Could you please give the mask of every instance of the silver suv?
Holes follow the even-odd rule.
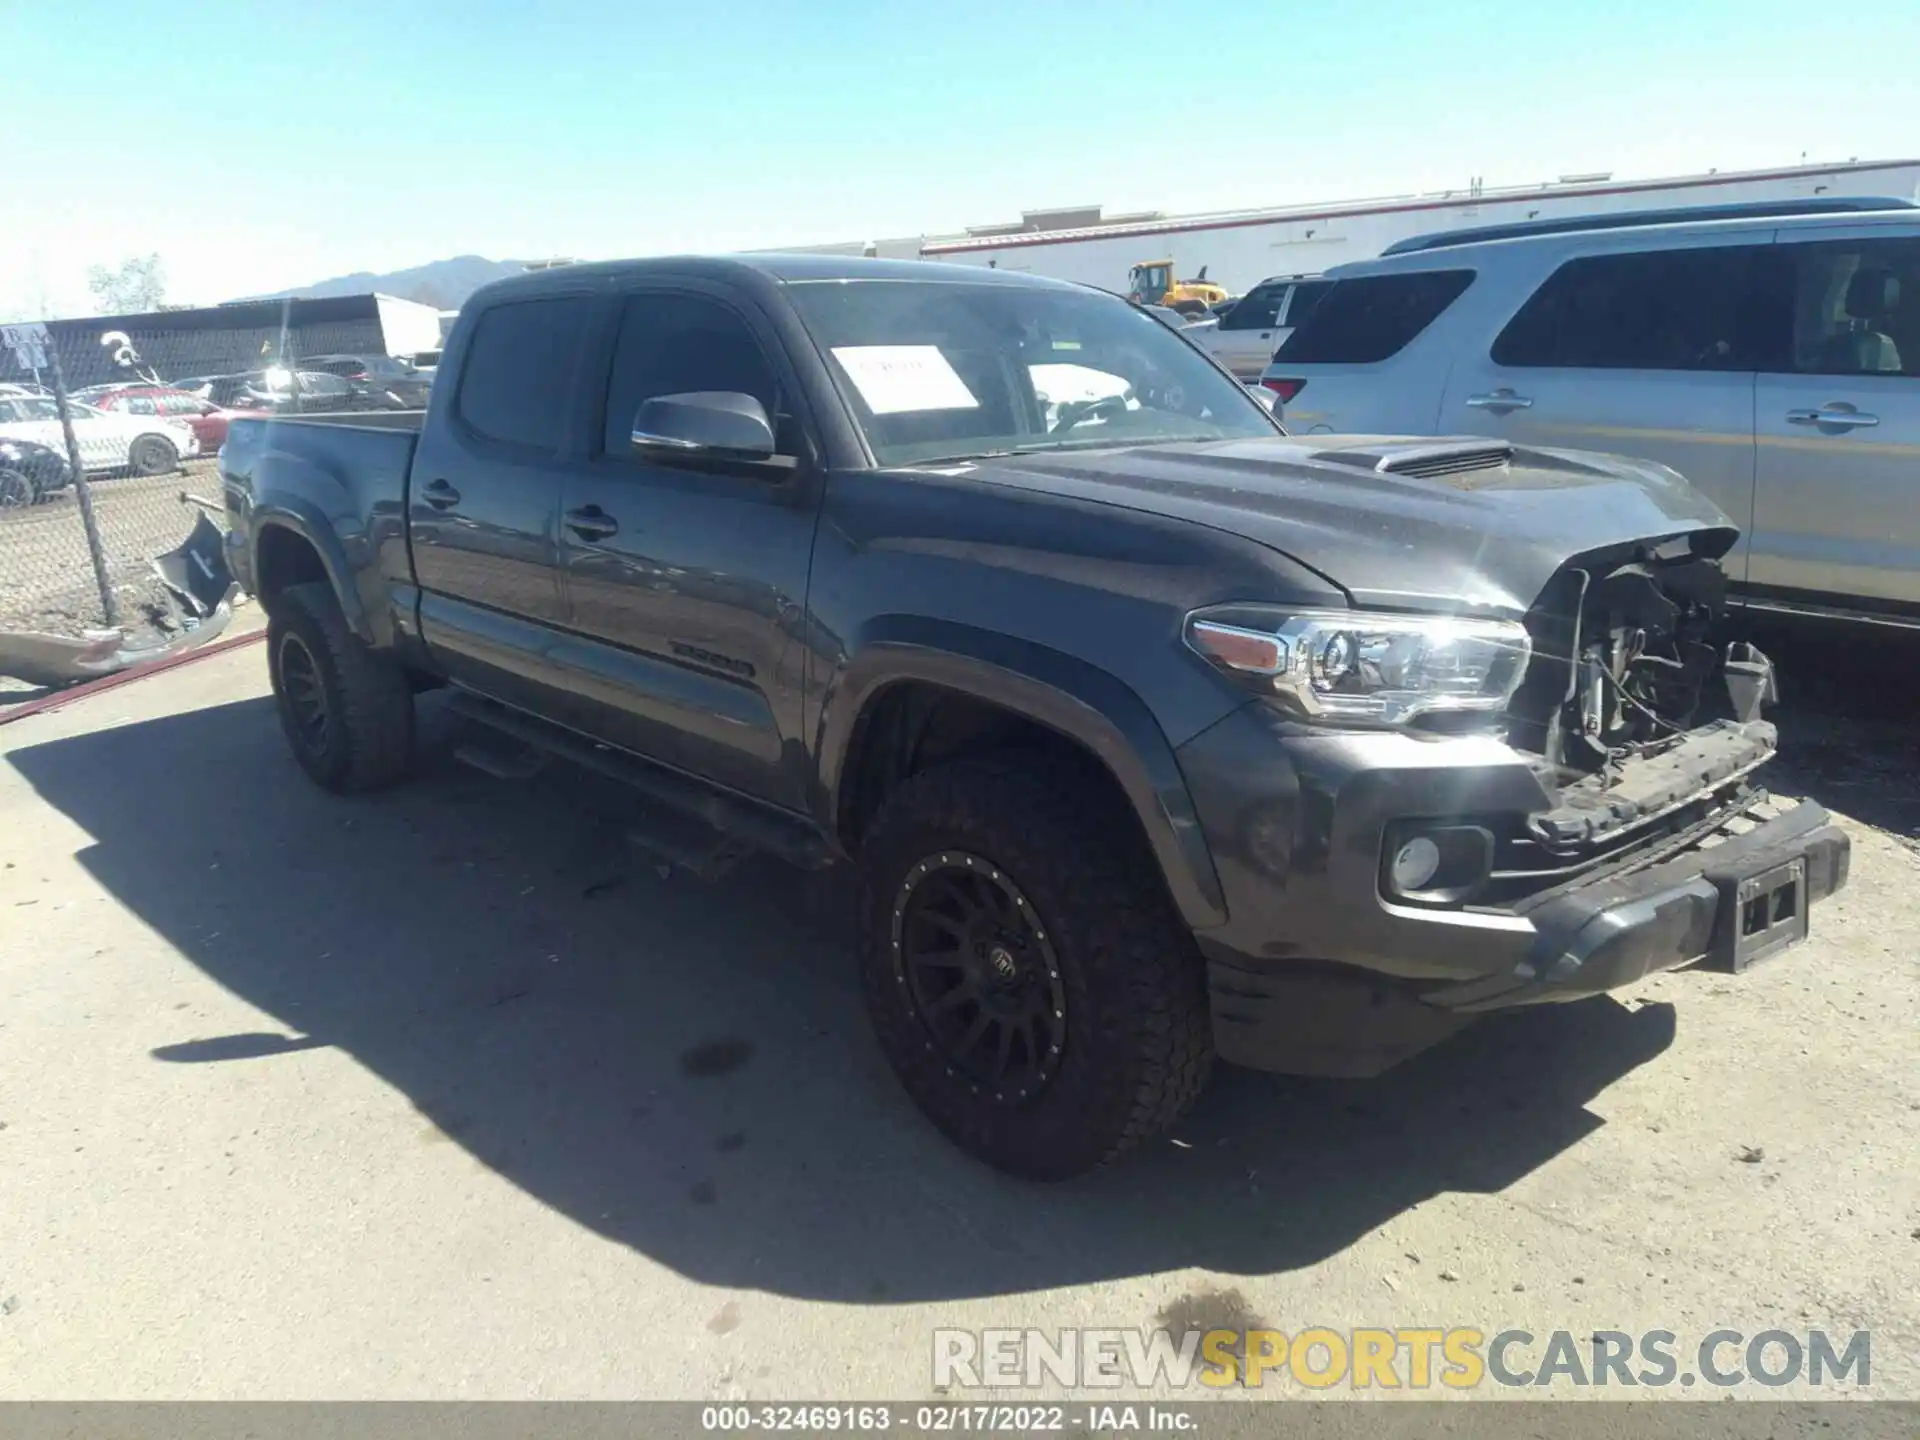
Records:
[[[1920,625],[1920,208],[1889,209],[1642,225],[1618,216],[1499,239],[1424,237],[1395,254],[1330,271],[1335,286],[1274,356],[1261,381],[1280,398],[1290,432],[1481,434],[1530,445],[1620,452],[1671,466],[1714,500],[1743,530],[1727,568],[1741,598],[1754,606]]]

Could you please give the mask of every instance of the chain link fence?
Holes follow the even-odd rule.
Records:
[[[72,636],[110,627],[133,633],[166,632],[194,619],[156,572],[153,561],[182,546],[202,512],[187,496],[213,502],[210,519],[221,519],[216,455],[234,417],[424,405],[429,378],[386,356],[378,318],[351,317],[288,325],[294,307],[258,303],[213,310],[71,320],[8,329],[0,346],[0,632],[30,631]]]

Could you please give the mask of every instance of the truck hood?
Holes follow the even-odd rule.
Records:
[[[1625,545],[1690,535],[1692,552],[1716,558],[1729,551],[1739,535],[1727,516],[1667,467],[1617,456],[1523,448],[1479,437],[1442,439],[1343,435],[1070,451],[983,459],[968,466],[975,479],[1184,519],[1254,540],[1321,574],[1363,607],[1522,616],[1558,568],[1574,556]]]

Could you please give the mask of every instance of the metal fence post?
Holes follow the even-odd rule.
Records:
[[[115,628],[120,624],[116,599],[109,578],[91,495],[79,446],[73,425],[63,371],[57,345],[51,343],[46,346],[56,402],[59,408],[68,460],[73,472],[73,483],[106,625]]]

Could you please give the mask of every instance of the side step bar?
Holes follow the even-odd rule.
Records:
[[[714,878],[747,854],[761,850],[804,869],[821,869],[837,858],[826,837],[804,821],[719,790],[630,753],[594,742],[558,726],[463,690],[450,700],[453,713],[517,744],[518,750],[501,751],[481,744],[463,744],[453,752],[458,759],[500,779],[525,779],[537,772],[549,757],[615,780],[667,811],[652,825],[629,835],[635,844],[704,878]]]

